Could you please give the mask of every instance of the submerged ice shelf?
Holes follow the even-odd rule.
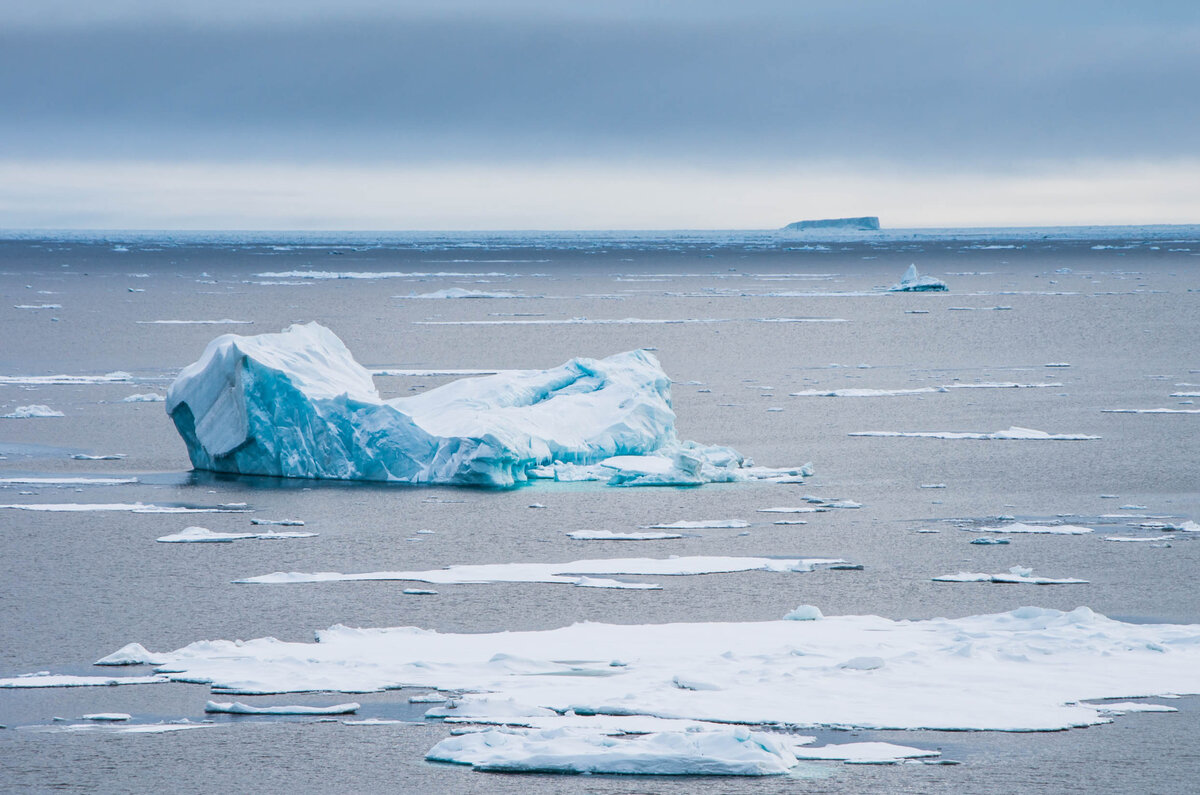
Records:
[[[223,335],[210,343],[200,360],[184,369],[168,391],[166,405],[196,468],[232,473],[331,479],[511,486],[535,476],[574,480],[603,479],[614,485],[697,485],[705,482],[776,478],[783,473],[744,466],[741,456],[729,448],[681,441],[676,436],[669,380],[652,354],[641,349],[600,359],[576,359],[546,371],[510,371],[486,377],[463,379],[411,397],[381,400],[370,375],[330,330],[311,322],[278,333],[253,336]]]

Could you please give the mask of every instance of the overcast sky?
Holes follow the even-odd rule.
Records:
[[[879,214],[887,226],[1200,222],[1200,4],[1192,2],[854,2],[662,0],[571,3],[542,0],[416,2],[268,0],[42,0],[0,6],[0,227],[469,229],[474,228],[764,228],[811,216]]]

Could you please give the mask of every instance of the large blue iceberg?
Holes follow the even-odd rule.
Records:
[[[183,370],[168,391],[166,405],[197,469],[269,476],[508,487],[532,478],[606,481],[614,485],[693,485],[705,482],[799,477],[801,469],[772,470],[751,466],[731,448],[684,442],[676,438],[669,380],[652,354],[641,349],[600,359],[578,358],[546,371],[510,371],[484,377],[463,379],[412,397],[382,401],[370,376],[333,332],[317,323],[311,323],[257,336],[223,335],[210,342],[201,359]]]

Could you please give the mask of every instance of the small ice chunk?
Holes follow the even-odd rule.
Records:
[[[81,715],[81,720],[101,722],[121,722],[130,720],[132,716],[127,713],[121,713],[112,712],[108,713],[96,713]]]
[[[65,416],[63,413],[43,404],[33,404],[16,407],[11,413],[0,415],[0,418],[9,419],[48,418]]]
[[[946,283],[934,277],[928,276],[921,276],[918,272],[916,266],[911,264],[900,281],[888,290],[892,292],[912,292],[947,291],[948,287]]]
[[[669,532],[639,532],[621,533],[605,530],[581,530],[568,532],[568,537],[577,540],[612,540],[633,541],[678,539],[685,537],[681,534]]]
[[[906,759],[936,757],[940,755],[939,751],[905,746],[882,742],[860,742],[857,743],[834,744],[818,747],[805,746],[792,749],[798,759],[845,761],[863,763],[872,762],[876,763],[891,762]]]
[[[148,664],[155,664],[156,656],[139,643],[134,642],[126,645],[114,652],[98,660],[93,664],[103,666],[114,666]]]
[[[972,539],[969,543],[976,545],[1008,545],[1011,541],[1006,538],[990,538],[983,537]]]
[[[305,521],[294,519],[286,519],[276,520],[252,518],[250,521],[252,525],[267,526],[305,526]]]
[[[803,621],[811,621],[823,619],[823,615],[819,608],[811,605],[801,605],[784,615],[784,620]]]
[[[140,393],[130,395],[122,399],[122,402],[128,403],[149,402],[165,402],[165,396],[154,393]]]
[[[406,588],[401,592],[406,595],[437,595],[437,591],[429,589],[413,588]]]

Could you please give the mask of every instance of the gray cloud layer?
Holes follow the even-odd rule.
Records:
[[[1200,118],[1200,15],[1184,5],[1162,4],[1155,12],[1088,4],[1011,5],[989,12],[963,10],[956,4],[759,4],[734,17],[726,4],[702,3],[692,15],[673,20],[657,5],[658,13],[556,14],[530,0],[497,15],[493,5],[460,0],[439,16],[398,5],[386,13],[362,0],[346,15],[264,15],[271,4],[251,3],[243,20],[233,4],[217,3],[213,17],[194,18],[203,6],[183,6],[177,19],[141,17],[138,3],[115,4],[109,17],[55,19],[30,13],[0,31],[0,130],[8,157],[105,158],[302,158],[328,161],[521,160],[550,157],[742,162],[838,158],[1002,167],[1010,161],[1079,158],[1127,159],[1195,156]]]

